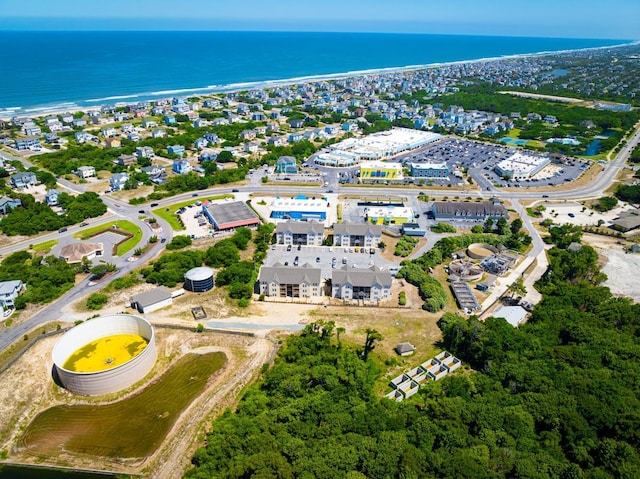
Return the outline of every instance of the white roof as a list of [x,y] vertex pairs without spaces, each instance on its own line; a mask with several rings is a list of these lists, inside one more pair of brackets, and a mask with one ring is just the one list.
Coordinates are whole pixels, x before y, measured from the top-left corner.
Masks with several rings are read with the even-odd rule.
[[527,313],[525,309],[520,306],[505,306],[493,313],[493,317],[499,318],[503,318],[510,324],[515,327],[522,323]]

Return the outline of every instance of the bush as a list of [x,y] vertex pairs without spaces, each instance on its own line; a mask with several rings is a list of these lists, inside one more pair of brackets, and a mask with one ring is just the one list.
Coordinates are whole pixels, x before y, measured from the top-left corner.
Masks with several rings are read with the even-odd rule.
[[98,310],[102,308],[109,300],[109,296],[105,294],[99,293],[92,293],[88,298],[86,302],[86,307],[91,310]]
[[394,254],[395,256],[405,257],[409,256],[415,247],[418,242],[418,238],[410,236],[404,235],[398,240]]
[[431,230],[436,233],[454,233],[457,231],[455,227],[454,226],[447,223],[446,223],[441,222],[431,226]]
[[407,301],[406,298],[406,293],[403,291],[402,290],[399,294],[399,298],[398,302],[400,306],[405,306]]
[[184,248],[192,245],[192,239],[185,235],[177,235],[166,245],[166,249],[171,250],[176,250]]

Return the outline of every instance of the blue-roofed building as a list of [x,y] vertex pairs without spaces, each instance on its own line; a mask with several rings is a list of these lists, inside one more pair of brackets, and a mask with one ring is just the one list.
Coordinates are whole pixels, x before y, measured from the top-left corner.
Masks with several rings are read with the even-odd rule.
[[291,156],[282,156],[277,160],[276,171],[277,173],[288,174],[297,174],[298,170],[296,163],[296,158]]
[[14,198],[2,197],[0,199],[0,213],[5,214],[9,211],[23,205],[19,198]]
[[180,156],[184,155],[185,151],[185,147],[181,145],[172,145],[167,147],[167,152],[170,154],[175,154]]
[[177,123],[176,117],[174,116],[165,116],[164,119],[164,123],[167,125],[173,125]]
[[174,163],[173,164],[172,171],[177,174],[185,174],[189,172],[193,169],[191,165],[187,160],[183,159],[177,159],[172,162]]
[[329,208],[329,204],[326,198],[309,198],[303,195],[299,195],[294,198],[284,198],[278,197],[271,203],[271,217],[275,219],[314,220],[324,221],[327,217],[327,212]]
[[59,203],[58,197],[60,193],[60,191],[55,189],[50,189],[46,194],[45,198],[47,205],[52,206],[57,206]]

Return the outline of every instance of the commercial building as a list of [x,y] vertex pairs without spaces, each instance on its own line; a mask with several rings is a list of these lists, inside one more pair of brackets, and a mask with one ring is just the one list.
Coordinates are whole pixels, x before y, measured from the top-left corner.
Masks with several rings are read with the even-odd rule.
[[320,221],[326,220],[329,203],[326,198],[309,198],[303,195],[299,195],[293,198],[284,198],[278,197],[270,204],[271,214],[271,218],[278,219],[289,219],[304,220],[314,219]]
[[334,225],[333,229],[334,233],[333,238],[333,243],[335,246],[348,247],[366,247],[373,248],[377,247],[381,240],[382,230],[381,226],[368,223],[342,223]]
[[98,256],[102,256],[104,252],[103,243],[79,242],[69,244],[61,248],[59,255],[59,258],[70,264],[80,263],[85,258],[91,260]]
[[546,166],[550,163],[550,158],[523,154],[518,152],[506,159],[501,161],[494,168],[495,172],[503,177],[507,177],[519,181],[530,179],[542,170]]
[[415,221],[414,220],[414,212],[410,207],[387,205],[389,206],[376,206],[366,207],[364,210],[366,220],[374,224],[382,225],[385,224],[403,224]]
[[450,170],[446,163],[409,163],[410,173],[411,177],[416,178],[445,179],[449,178]]
[[403,180],[403,169],[401,163],[389,163],[381,161],[368,161],[360,163],[360,180],[363,182],[395,180]]
[[367,268],[351,268],[344,266],[343,268],[334,270],[332,276],[332,296],[339,299],[349,300],[379,301],[389,298],[391,294],[392,277],[388,271],[384,271],[374,266]]
[[436,220],[475,221],[483,221],[490,218],[508,217],[508,213],[505,207],[497,201],[486,201],[481,203],[463,202],[434,202],[431,209],[432,216]]
[[323,291],[321,275],[321,269],[308,264],[299,267],[285,266],[280,263],[277,263],[272,266],[265,266],[261,267],[258,280],[259,290],[260,294],[271,297],[308,298],[323,296]]
[[131,307],[136,309],[141,313],[146,314],[170,305],[172,304],[172,293],[165,286],[161,286],[148,291],[134,295],[130,299],[130,303]]
[[245,203],[241,201],[213,204],[203,204],[202,209],[204,214],[217,231],[225,230],[234,228],[254,226],[260,224],[260,219],[252,209]]
[[324,238],[324,224],[314,221],[297,221],[290,220],[278,224],[276,228],[276,240],[278,244],[291,245],[321,246]]

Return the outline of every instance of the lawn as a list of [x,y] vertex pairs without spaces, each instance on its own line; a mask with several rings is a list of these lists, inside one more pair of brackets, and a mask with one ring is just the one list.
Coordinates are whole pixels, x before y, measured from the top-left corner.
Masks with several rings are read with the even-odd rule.
[[227,194],[225,195],[221,195],[203,198],[193,199],[178,203],[176,203],[168,207],[153,209],[152,213],[167,221],[174,231],[181,231],[184,229],[177,218],[176,211],[181,208],[193,204],[198,201],[205,201],[203,200],[213,201],[228,198],[235,198],[235,196]]
[[220,352],[204,354],[188,354],[182,358],[158,380],[139,393],[118,402],[101,405],[90,404],[80,405],[59,405],[43,411],[30,423],[20,440],[21,445],[38,454],[44,454],[70,452],[114,458],[138,458],[150,455],[161,443],[182,412],[205,388],[211,375],[224,366],[227,357]]
[[41,251],[48,252],[54,247],[58,244],[58,240],[52,240],[34,245],[31,246],[30,249],[37,253]]
[[131,238],[119,245],[117,253],[120,256],[131,250],[133,248],[139,243],[142,238],[142,229],[127,220],[118,220],[111,223],[109,223],[84,230],[73,235],[77,239],[85,240],[89,239],[94,235],[102,231],[107,230],[112,226],[130,233],[134,235]]

